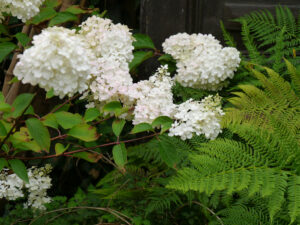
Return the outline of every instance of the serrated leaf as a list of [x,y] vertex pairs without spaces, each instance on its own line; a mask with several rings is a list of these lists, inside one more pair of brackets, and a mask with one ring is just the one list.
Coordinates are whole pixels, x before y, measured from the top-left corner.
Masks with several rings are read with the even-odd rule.
[[24,164],[21,160],[17,159],[13,159],[8,161],[14,173],[20,178],[27,183],[29,183],[29,179],[28,177],[27,170]]
[[0,111],[5,112],[11,112],[12,108],[12,106],[4,102],[1,102],[0,105]]
[[67,12],[71,13],[75,15],[80,14],[82,14],[86,12],[87,11],[82,9],[78,6],[80,5],[73,5],[71,6],[64,11]]
[[151,51],[146,52],[142,51],[136,51],[138,52],[134,52],[134,57],[132,61],[131,61],[129,65],[130,71],[131,71],[138,67],[141,63],[154,56],[154,53]]
[[127,161],[127,151],[124,143],[120,143],[122,144],[115,145],[113,148],[113,152],[112,150],[114,162],[120,167],[123,168]]
[[111,101],[113,102],[110,102],[105,105],[104,104],[103,111],[106,112],[112,112],[114,113],[122,109],[122,106],[120,102],[116,101]]
[[117,137],[119,137],[121,133],[126,122],[124,119],[115,119],[112,124],[112,129],[114,133]]
[[48,152],[49,152],[51,140],[50,139],[50,135],[48,130],[43,124],[41,121],[35,118],[31,118],[27,120],[25,122],[29,132],[32,137],[38,144],[42,149],[47,151]]
[[70,135],[71,136],[87,142],[94,141],[98,139],[98,136],[96,128],[87,124],[78,124],[69,130],[68,135]]
[[100,116],[100,113],[98,109],[94,108],[90,108],[88,109],[87,109],[84,116],[84,120],[87,122],[93,121],[94,120]]
[[17,96],[12,105],[14,111],[10,114],[12,114],[12,117],[16,118],[19,117],[30,104],[34,97],[34,94],[26,93],[25,93],[18,96]]
[[151,131],[153,130],[151,125],[147,123],[142,123],[135,125],[131,132],[129,133],[134,134],[147,131]]
[[81,123],[82,121],[82,117],[78,114],[73,114],[69,112],[61,111],[62,112],[58,112],[54,113],[54,114],[59,125],[63,127],[65,129],[69,129]]
[[49,20],[57,15],[57,12],[52,8],[54,7],[45,7],[47,8],[42,8],[41,11],[28,22],[29,24],[31,23],[35,25],[37,25],[45,21]]
[[49,27],[61,24],[66,22],[73,21],[77,20],[78,18],[74,14],[67,12],[58,12],[56,16],[51,19],[49,23]]
[[86,152],[78,152],[80,153],[76,153],[72,154],[72,156],[80,158],[92,163],[94,163],[98,162],[100,158],[98,154],[94,154]]
[[20,33],[22,32],[18,33],[15,35],[15,36],[19,42],[20,42],[23,47],[27,46],[27,45],[30,41],[31,39],[24,33]]
[[154,49],[154,50],[156,49],[152,40],[148,35],[144,34],[136,33],[138,34],[134,34],[133,37],[134,37],[136,41],[133,42],[133,47],[134,45],[135,50],[148,48],[149,49]]
[[6,159],[2,158],[0,158],[0,173],[4,167],[8,167],[8,163]]
[[161,128],[161,133],[162,133],[166,131],[172,127],[173,120],[170,118],[166,116],[161,116],[157,118],[152,122],[152,127],[155,127],[160,126]]
[[52,88],[48,91],[47,91],[46,95],[46,99],[49,99],[53,97],[54,95],[54,89]]
[[58,129],[58,125],[55,115],[53,113],[49,113],[51,114],[48,114],[41,119],[41,121],[43,124],[43,125],[56,129]]
[[69,145],[66,146],[66,148],[63,144],[59,143],[56,143],[55,147],[55,151],[57,156],[62,154],[68,149]]
[[7,56],[13,51],[14,51],[17,46],[14,43],[10,42],[2,42],[4,43],[0,43],[0,62],[2,62],[5,58]]

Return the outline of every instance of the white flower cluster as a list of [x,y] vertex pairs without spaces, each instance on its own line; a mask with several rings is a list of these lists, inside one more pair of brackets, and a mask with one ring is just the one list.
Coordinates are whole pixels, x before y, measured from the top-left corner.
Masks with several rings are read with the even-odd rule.
[[91,102],[87,107],[94,107],[96,105],[101,108],[106,102],[122,100],[123,104],[128,106],[132,106],[134,99],[128,95],[128,91],[131,87],[133,83],[131,76],[129,72],[129,67],[128,63],[133,59],[133,52],[132,54],[133,47],[132,43],[134,39],[127,26],[119,24],[113,24],[111,20],[98,17],[92,16],[80,25],[81,29],[79,33],[83,35],[97,58],[97,60],[94,64],[95,70],[92,76],[92,80],[89,86],[92,97],[90,97]]
[[193,134],[199,135],[204,134],[207,139],[215,139],[221,131],[221,127],[220,124],[221,118],[224,114],[221,108],[221,98],[217,95],[215,96],[209,95],[201,101],[194,101],[191,99],[177,106],[175,115],[174,116],[175,121],[169,131],[169,136],[180,136],[184,140],[192,138]]
[[141,81],[135,85],[136,89],[136,97],[137,101],[133,113],[134,117],[133,124],[146,123],[150,123],[156,118],[160,116],[167,116],[172,117],[174,112],[175,106],[173,103],[173,98],[172,91],[173,81],[170,76],[167,65],[159,68],[157,72],[146,81]]
[[3,18],[2,14],[5,13],[11,14],[24,22],[25,22],[33,17],[38,14],[40,10],[39,9],[42,4],[43,4],[44,0],[0,0],[0,23]]
[[20,60],[17,64],[14,70],[14,74],[24,83],[29,83],[33,85],[38,85],[48,91],[53,89],[54,93],[62,98],[66,95],[72,96],[77,92],[81,93],[88,88],[88,83],[93,67],[92,63],[95,59],[94,55],[82,36],[75,33],[75,31],[60,27],[53,27],[43,30],[41,34],[34,36],[33,42],[33,46],[25,51],[22,55],[19,55]]
[[51,179],[48,175],[51,171],[51,167],[48,163],[45,167],[37,168],[33,167],[28,170],[29,183],[26,183],[15,174],[8,174],[7,171],[3,171],[0,175],[0,199],[5,198],[8,200],[15,200],[24,197],[26,191],[29,193],[27,202],[24,205],[24,207],[32,207],[37,209],[44,210],[45,208],[44,204],[50,202],[51,198],[47,196],[47,191],[51,186]]
[[222,48],[218,40],[211,35],[195,34],[190,35],[186,33],[180,33],[167,38],[163,44],[164,51],[172,56],[177,62],[177,71],[176,80],[185,87],[190,87],[213,91],[220,90],[224,85],[224,81],[228,78],[232,78],[240,62],[239,52],[234,48],[228,47]]
[[104,19],[96,16],[92,16],[80,25],[81,29],[79,33],[85,36],[85,42],[89,43],[91,50],[92,48],[97,57],[110,58],[114,58],[115,60],[124,61],[128,63],[133,59],[133,54],[132,52],[134,48],[132,44],[134,40],[130,31],[128,27],[124,25],[120,24],[113,24],[110,19]]

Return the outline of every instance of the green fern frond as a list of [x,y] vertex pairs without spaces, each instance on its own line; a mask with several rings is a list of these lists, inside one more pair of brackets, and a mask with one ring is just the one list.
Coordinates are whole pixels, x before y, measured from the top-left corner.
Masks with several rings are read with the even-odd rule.
[[220,27],[222,31],[223,35],[226,45],[230,46],[231,47],[236,47],[236,43],[233,37],[226,29],[223,22],[220,19]]
[[296,219],[300,214],[300,176],[291,176],[289,180],[288,181],[288,196],[287,198],[289,202],[288,203],[288,212],[291,218],[291,223],[295,221]]

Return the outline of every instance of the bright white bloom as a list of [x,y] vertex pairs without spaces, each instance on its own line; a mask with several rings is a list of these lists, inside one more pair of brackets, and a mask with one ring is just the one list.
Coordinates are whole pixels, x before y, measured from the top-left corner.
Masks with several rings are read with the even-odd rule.
[[44,204],[49,203],[52,199],[47,196],[47,191],[51,186],[51,179],[48,175],[51,171],[51,167],[48,163],[45,167],[39,168],[31,167],[33,168],[28,169],[28,173],[29,183],[26,183],[22,180],[15,174],[9,174],[4,170],[0,175],[0,199],[5,198],[11,201],[24,197],[24,191],[29,192],[28,199],[24,206],[27,207],[32,207],[37,209],[44,210],[45,208]]
[[225,80],[234,76],[234,72],[237,68],[240,62],[239,52],[234,48],[229,47],[223,48],[218,41],[211,35],[195,34],[189,35],[185,33],[180,33],[167,38],[163,44],[164,51],[172,56],[177,62],[177,71],[176,80],[185,87],[190,87],[214,91],[219,90],[224,86],[224,82]]
[[173,98],[172,91],[173,81],[170,76],[168,72],[168,66],[161,66],[158,70],[154,75],[149,78],[149,81],[143,81],[137,84],[137,88],[140,90],[137,102],[133,113],[134,115],[133,124],[137,124],[147,122],[145,123],[150,123],[156,118],[160,116],[167,116],[172,117],[174,113],[175,106],[173,103]]
[[81,28],[80,33],[85,36],[85,40],[90,46],[93,50],[97,57],[101,57],[105,58],[109,57],[113,57],[117,60],[122,61],[129,63],[133,58],[132,52],[134,48],[132,44],[134,40],[131,33],[126,25],[117,24],[113,24],[110,19],[104,19],[96,16],[92,16],[80,25]]
[[0,23],[1,21],[1,12],[11,13],[11,14],[24,22],[25,22],[33,17],[38,14],[40,10],[39,9],[43,3],[45,1],[43,0],[0,0]]
[[92,101],[93,101],[99,104],[103,104],[107,103],[111,101],[117,101],[121,100],[126,105],[130,106],[133,99],[129,99],[126,94],[128,89],[132,84],[132,80],[131,76],[129,72],[128,64],[124,62],[121,62],[112,57],[108,58],[103,57],[98,59],[96,63],[97,70],[93,73],[93,77],[90,86],[90,90],[93,97]]
[[199,135],[204,134],[207,139],[215,139],[221,131],[221,127],[220,124],[221,118],[224,114],[221,108],[221,99],[218,95],[214,97],[211,95],[200,101],[194,101],[191,99],[177,106],[176,113],[174,116],[175,121],[172,125],[172,127],[169,131],[169,136],[180,136],[182,140],[190,139],[194,134]]
[[92,64],[95,60],[95,57],[82,36],[75,33],[75,31],[60,27],[53,27],[43,30],[41,34],[34,36],[33,42],[33,46],[25,51],[22,55],[19,56],[20,60],[17,64],[14,71],[15,76],[24,83],[29,83],[33,85],[38,85],[48,91],[53,88],[54,94],[62,98],[67,95],[71,96],[78,92],[81,93],[88,88],[88,81],[93,68]]

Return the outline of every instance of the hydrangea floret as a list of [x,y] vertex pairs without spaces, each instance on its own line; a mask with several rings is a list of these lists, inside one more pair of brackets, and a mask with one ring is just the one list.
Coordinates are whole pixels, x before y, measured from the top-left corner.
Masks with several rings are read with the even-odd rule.
[[29,193],[27,198],[27,202],[23,204],[25,208],[30,207],[37,209],[43,210],[47,209],[45,208],[44,204],[51,202],[51,198],[47,196],[47,191],[51,186],[51,178],[48,176],[52,168],[50,164],[46,164],[45,167],[38,168],[34,167],[28,169],[28,173],[29,183],[26,183],[15,174],[9,174],[7,170],[3,170],[0,174],[0,199],[5,198],[8,200],[14,200],[25,197],[27,192]]
[[227,79],[232,78],[240,62],[239,52],[235,48],[227,47],[223,48],[217,39],[215,39],[212,35],[200,34],[194,34],[190,35],[186,33],[180,33],[167,38],[163,44],[164,51],[172,56],[176,60],[177,72],[175,79],[182,85],[185,87],[189,87],[215,91],[222,89],[225,84]]
[[30,48],[25,50],[23,54],[19,56],[20,60],[17,64],[14,70],[14,75],[24,83],[29,83],[32,85],[38,85],[48,91],[53,89],[54,94],[62,98],[67,95],[71,96],[78,92],[81,93],[88,88],[88,84],[93,68],[93,62],[96,60],[92,52],[82,36],[75,33],[75,30],[72,30],[61,27],[49,27],[51,28],[44,29],[41,34],[34,36],[33,41],[33,46]]
[[0,0],[0,23],[4,18],[2,13],[6,13],[11,14],[24,22],[25,22],[30,19],[36,15],[40,12],[40,9],[39,9],[45,0]]

